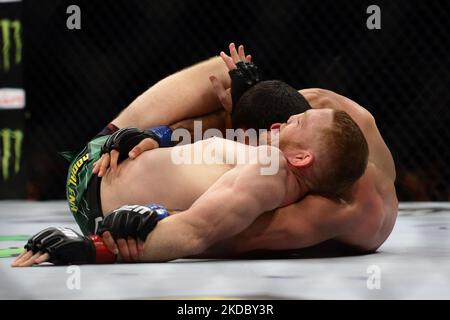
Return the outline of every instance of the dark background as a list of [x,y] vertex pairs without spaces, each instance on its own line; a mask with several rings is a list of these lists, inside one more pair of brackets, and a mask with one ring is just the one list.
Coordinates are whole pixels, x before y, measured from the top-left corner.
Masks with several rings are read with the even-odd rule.
[[[298,1],[269,0],[253,1],[190,1],[144,0],[86,1],[28,0],[23,3],[24,49],[24,76],[27,99],[26,142],[25,146],[27,186],[27,198],[32,199],[64,198],[67,163],[57,155],[57,151],[78,150],[137,96],[158,80],[184,67],[217,54],[226,49],[229,42],[243,43],[263,70],[267,78],[282,79],[297,88],[323,87],[350,97],[372,112],[396,162],[398,176],[397,189],[400,200],[419,200],[448,201],[450,196],[449,140],[450,76],[449,1]],[[371,3],[381,6],[382,30],[368,30],[366,26],[366,9]],[[81,7],[81,30],[67,30],[66,25],[66,9],[72,3]]]

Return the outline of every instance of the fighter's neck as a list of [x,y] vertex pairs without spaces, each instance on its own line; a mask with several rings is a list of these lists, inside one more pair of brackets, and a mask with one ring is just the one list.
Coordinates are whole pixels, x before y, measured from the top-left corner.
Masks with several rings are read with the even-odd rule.
[[288,170],[288,175],[286,181],[286,190],[287,190],[284,202],[284,206],[285,205],[296,202],[307,194],[309,190],[306,183],[303,178],[295,174],[293,170]]

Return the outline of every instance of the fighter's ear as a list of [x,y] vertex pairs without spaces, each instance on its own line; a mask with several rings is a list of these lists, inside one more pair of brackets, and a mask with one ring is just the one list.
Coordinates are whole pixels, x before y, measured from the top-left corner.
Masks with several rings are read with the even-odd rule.
[[288,160],[291,165],[298,168],[305,168],[311,166],[314,160],[314,156],[312,152],[308,150],[300,150],[293,154],[294,155],[288,157]]

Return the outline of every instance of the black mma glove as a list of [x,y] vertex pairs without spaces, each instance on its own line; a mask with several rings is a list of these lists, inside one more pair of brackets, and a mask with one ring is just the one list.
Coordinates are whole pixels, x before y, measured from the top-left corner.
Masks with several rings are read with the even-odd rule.
[[56,265],[79,264],[115,262],[115,256],[108,250],[99,236],[84,237],[73,230],[68,228],[60,228],[50,227],[34,235],[27,243],[24,248],[35,253],[40,252],[49,254],[49,259],[48,261]]
[[262,77],[258,68],[253,62],[241,62],[236,63],[237,69],[229,71],[229,73],[231,80],[232,111],[233,113],[237,104],[239,100],[246,91],[256,84],[262,81]]
[[111,232],[112,235],[115,240],[122,238],[127,240],[129,236],[134,239],[138,239],[145,241],[148,235],[155,227],[158,221],[168,216],[167,211],[162,207],[155,205],[146,206],[134,205],[125,205],[115,210],[104,218],[100,227],[96,233],[100,235],[107,231]]
[[145,130],[140,130],[136,128],[122,128],[110,135],[102,147],[101,152],[102,154],[109,153],[113,150],[119,151],[119,156],[118,161],[119,163],[127,158],[128,158],[128,153],[138,144],[143,140],[147,138],[150,138],[156,141],[160,147],[167,147],[172,145],[171,138],[172,130],[167,126],[161,126]]
[[95,140],[95,138],[107,135],[111,135],[112,134],[118,130],[120,129],[112,123],[109,123],[106,127],[101,130],[94,138]]

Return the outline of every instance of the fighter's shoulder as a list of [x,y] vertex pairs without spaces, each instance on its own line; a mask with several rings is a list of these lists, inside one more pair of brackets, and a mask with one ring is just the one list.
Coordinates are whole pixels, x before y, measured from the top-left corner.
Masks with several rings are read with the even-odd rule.
[[395,183],[391,176],[386,171],[381,168],[376,164],[370,161],[369,160],[367,167],[365,176],[372,182],[377,193],[381,198],[395,194]]
[[371,113],[364,107],[347,97],[330,90],[319,88],[309,88],[297,91],[304,96],[313,109],[328,108],[333,108],[347,112],[358,124],[364,132],[365,127],[375,124],[375,120]]
[[352,192],[354,200],[349,202],[349,207],[351,220],[350,227],[337,239],[345,243],[356,245],[364,250],[371,251],[375,250],[385,240],[392,229],[395,222],[398,206],[398,202],[393,181],[387,176],[376,166],[369,162],[368,167],[364,175],[354,185]]
[[349,203],[353,209],[354,215],[355,217],[359,216],[367,220],[367,214],[373,218],[377,216],[383,215],[386,209],[397,205],[397,201],[394,183],[392,179],[387,175],[377,166],[371,162],[369,162],[366,170],[362,177],[356,182],[352,188]]

